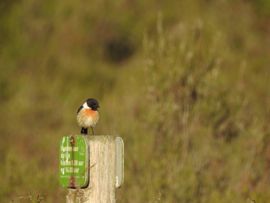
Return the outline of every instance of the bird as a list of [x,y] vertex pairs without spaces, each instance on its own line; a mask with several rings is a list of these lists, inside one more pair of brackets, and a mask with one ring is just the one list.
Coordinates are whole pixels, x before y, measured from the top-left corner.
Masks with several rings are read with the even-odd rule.
[[94,136],[94,128],[99,120],[99,114],[98,109],[100,106],[99,107],[99,103],[96,99],[92,98],[88,98],[79,108],[77,112],[77,120],[78,124],[81,128],[81,134],[86,135],[88,134],[88,129],[89,127],[92,129],[92,133]]

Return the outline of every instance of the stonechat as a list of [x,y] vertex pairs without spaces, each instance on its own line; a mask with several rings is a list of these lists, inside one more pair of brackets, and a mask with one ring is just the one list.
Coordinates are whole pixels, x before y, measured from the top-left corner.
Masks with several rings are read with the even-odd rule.
[[100,107],[98,102],[96,99],[90,98],[89,98],[80,106],[77,112],[77,121],[78,123],[81,128],[81,134],[87,135],[88,133],[88,128],[91,127],[93,136],[94,134],[94,128],[97,123],[99,119],[99,115],[98,108]]

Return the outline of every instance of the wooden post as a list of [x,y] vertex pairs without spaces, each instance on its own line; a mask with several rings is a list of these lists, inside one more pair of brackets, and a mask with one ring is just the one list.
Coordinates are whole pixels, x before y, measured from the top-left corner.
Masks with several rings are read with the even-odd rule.
[[115,195],[116,183],[116,151],[118,151],[116,145],[115,136],[89,136],[88,139],[90,150],[90,168],[89,166],[90,174],[90,179],[89,184],[87,188],[81,189],[69,189],[66,199],[67,203],[115,203],[116,201]]

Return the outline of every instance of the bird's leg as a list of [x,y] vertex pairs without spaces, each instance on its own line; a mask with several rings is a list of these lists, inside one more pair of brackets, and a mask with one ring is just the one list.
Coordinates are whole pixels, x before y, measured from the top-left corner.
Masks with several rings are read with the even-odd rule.
[[95,135],[94,130],[93,126],[92,128],[91,126],[92,131],[92,135]]

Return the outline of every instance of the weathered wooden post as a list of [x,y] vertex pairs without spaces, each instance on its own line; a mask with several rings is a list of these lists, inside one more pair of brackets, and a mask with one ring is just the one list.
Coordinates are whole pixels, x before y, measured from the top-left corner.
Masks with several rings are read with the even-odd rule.
[[66,199],[66,203],[116,203],[115,192],[116,188],[121,186],[123,182],[124,174],[123,168],[124,164],[123,153],[124,155],[124,146],[123,141],[120,137],[108,136],[87,136],[86,140],[88,143],[89,162],[88,163],[87,172],[89,175],[89,180],[85,188],[75,188],[69,189]]

